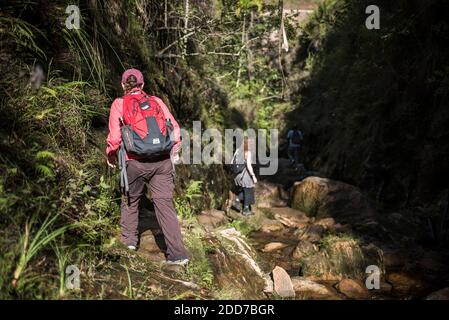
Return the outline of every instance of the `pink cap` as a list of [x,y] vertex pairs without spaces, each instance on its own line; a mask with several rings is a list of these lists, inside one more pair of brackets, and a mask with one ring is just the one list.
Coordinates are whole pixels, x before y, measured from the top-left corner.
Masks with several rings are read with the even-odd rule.
[[139,70],[135,69],[127,69],[122,75],[122,83],[126,83],[126,81],[130,76],[134,76],[137,80],[137,84],[142,84],[144,83],[144,79],[143,75]]

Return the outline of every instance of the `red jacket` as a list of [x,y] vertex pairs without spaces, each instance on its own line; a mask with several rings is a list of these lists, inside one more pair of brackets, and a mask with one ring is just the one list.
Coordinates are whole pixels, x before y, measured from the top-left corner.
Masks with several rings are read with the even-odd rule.
[[[111,106],[109,120],[109,133],[107,139],[107,147],[106,151],[107,155],[114,156],[118,150],[121,142],[120,122],[118,118],[123,117],[123,98],[118,98],[114,100]],[[154,98],[158,103],[162,110],[166,118],[170,120],[173,125],[174,129],[173,134],[175,141],[175,143],[172,149],[172,154],[179,152],[181,147],[181,138],[180,129],[179,125],[170,112],[168,108],[160,98],[154,96]],[[131,155],[127,155],[127,160],[136,159]],[[143,93],[143,91],[139,90],[134,93]]]

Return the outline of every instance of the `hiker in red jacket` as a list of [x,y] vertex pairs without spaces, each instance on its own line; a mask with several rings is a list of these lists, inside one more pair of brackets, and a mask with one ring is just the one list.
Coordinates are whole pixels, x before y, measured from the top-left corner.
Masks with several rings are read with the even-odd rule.
[[107,139],[107,162],[110,167],[115,168],[117,155],[121,161],[121,186],[126,196],[122,199],[121,210],[121,240],[130,250],[136,250],[138,242],[138,235],[139,201],[143,195],[146,183],[152,195],[156,215],[164,235],[167,246],[167,263],[185,265],[188,261],[188,255],[183,243],[179,224],[173,202],[174,179],[172,161],[179,158],[178,154],[181,145],[180,136],[180,127],[162,100],[157,97],[147,95],[143,90],[144,80],[142,73],[136,69],[129,69],[123,73],[121,82],[124,93],[123,97],[115,99],[111,107],[109,121],[109,133]]

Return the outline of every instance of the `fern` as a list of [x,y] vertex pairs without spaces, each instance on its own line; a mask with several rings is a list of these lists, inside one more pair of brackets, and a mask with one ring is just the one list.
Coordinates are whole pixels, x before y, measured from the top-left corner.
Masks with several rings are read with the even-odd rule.
[[42,159],[53,159],[55,158],[55,154],[52,152],[47,150],[44,150],[37,152],[35,157],[37,160]]
[[43,176],[47,178],[52,178],[54,177],[54,173],[53,169],[46,165],[42,164],[36,164],[35,167],[36,171]]
[[189,184],[189,185],[186,190],[185,194],[185,198],[189,200],[190,201],[194,199],[195,198],[201,197],[202,193],[201,192],[201,188],[203,183],[202,181],[194,180]]

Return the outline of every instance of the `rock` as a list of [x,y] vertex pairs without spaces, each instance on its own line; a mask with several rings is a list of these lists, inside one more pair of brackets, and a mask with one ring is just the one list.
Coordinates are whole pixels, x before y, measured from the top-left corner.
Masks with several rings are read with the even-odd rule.
[[318,243],[321,239],[324,232],[324,227],[321,225],[312,225],[306,229],[299,237],[299,240],[312,242],[313,243]]
[[215,228],[221,225],[225,222],[227,218],[224,211],[222,211],[214,209],[211,209],[206,211],[202,211],[200,215],[197,216],[198,223],[204,227],[208,230],[214,229]]
[[246,238],[238,231],[234,228],[228,228],[215,233],[210,234],[205,240],[214,250],[208,256],[214,275],[214,284],[221,289],[232,289],[240,294],[233,298],[248,299],[262,299],[264,296],[263,292],[269,293],[273,291],[273,282],[269,274],[263,272],[255,258],[257,256],[255,251],[247,242]]
[[390,294],[392,290],[392,285],[384,281],[382,281],[381,280],[380,285],[379,291],[383,294]]
[[280,231],[284,229],[283,225],[278,221],[276,220],[265,219],[262,223],[261,227],[260,227],[259,231],[266,233],[272,233]]
[[276,184],[264,181],[260,181],[256,186],[255,190],[256,202],[256,206],[261,208],[283,207],[287,206],[287,201],[281,197],[286,193],[282,191],[282,184]]
[[295,184],[292,190],[291,206],[306,213],[310,217],[315,216],[319,218],[332,216],[335,217],[363,217],[374,215],[374,210],[370,205],[366,197],[361,193],[359,189],[351,185],[345,183],[324,178],[314,177],[309,177]]
[[426,297],[426,300],[449,300],[449,287],[437,291],[430,294]]
[[318,220],[313,224],[318,225],[319,225],[323,227],[326,230],[333,230],[335,225],[335,220],[332,218],[323,218]]
[[291,279],[287,272],[282,268],[278,266],[276,266],[273,270],[272,272],[274,284],[274,289],[275,293],[281,297],[286,298],[291,297],[295,297],[295,293]]
[[334,296],[333,292],[330,289],[323,285],[308,279],[301,277],[292,277],[291,279],[295,293],[299,293],[304,294],[308,296],[311,295],[312,297],[323,296]]
[[338,223],[329,229],[330,232],[337,234],[351,234],[352,232],[352,226],[348,224],[345,224],[343,225],[339,223]]
[[361,281],[350,279],[342,279],[337,285],[337,289],[342,293],[349,298],[354,299],[366,299],[369,297],[369,293],[367,289]]
[[277,251],[287,247],[288,245],[284,243],[278,242],[273,242],[265,245],[265,246],[262,250],[262,251],[267,253],[270,252]]
[[303,256],[300,261],[300,273],[301,275],[310,279],[321,280],[339,280],[343,277],[335,272],[331,261],[324,252],[319,251],[308,255]]
[[294,250],[292,255],[293,259],[297,260],[301,260],[305,257],[315,253],[318,251],[318,248],[310,242],[308,241],[300,241]]
[[407,262],[407,258],[399,253],[395,252],[387,252],[389,253],[385,253],[383,258],[384,264],[386,269],[399,269],[403,267]]
[[287,207],[281,208],[272,208],[271,211],[273,212],[275,219],[282,223],[284,225],[291,228],[304,228],[308,224],[310,220],[303,212]]
[[347,237],[339,237],[334,235],[330,235],[320,241],[320,250],[317,252],[310,251],[310,253],[301,257],[300,266],[302,275],[307,277],[314,276],[322,280],[328,280],[348,278],[361,279],[367,266],[370,265],[377,265],[383,271],[381,255],[375,255],[374,248],[370,249],[369,254],[365,255],[363,250],[356,239],[352,239]]
[[140,243],[138,249],[138,253],[145,257],[145,258],[150,260],[154,262],[162,262],[166,260],[165,255],[166,249],[167,249],[162,231],[154,230],[148,230],[143,232],[140,236]]
[[397,293],[401,295],[405,295],[409,294],[418,293],[422,291],[425,287],[425,284],[420,280],[408,274],[400,272],[395,273],[387,274],[387,280],[393,287],[393,293]]
[[166,251],[166,247],[164,239],[162,232],[156,232],[151,230],[147,230],[141,234],[140,239],[139,250],[141,250],[145,251],[149,253],[158,253]]

